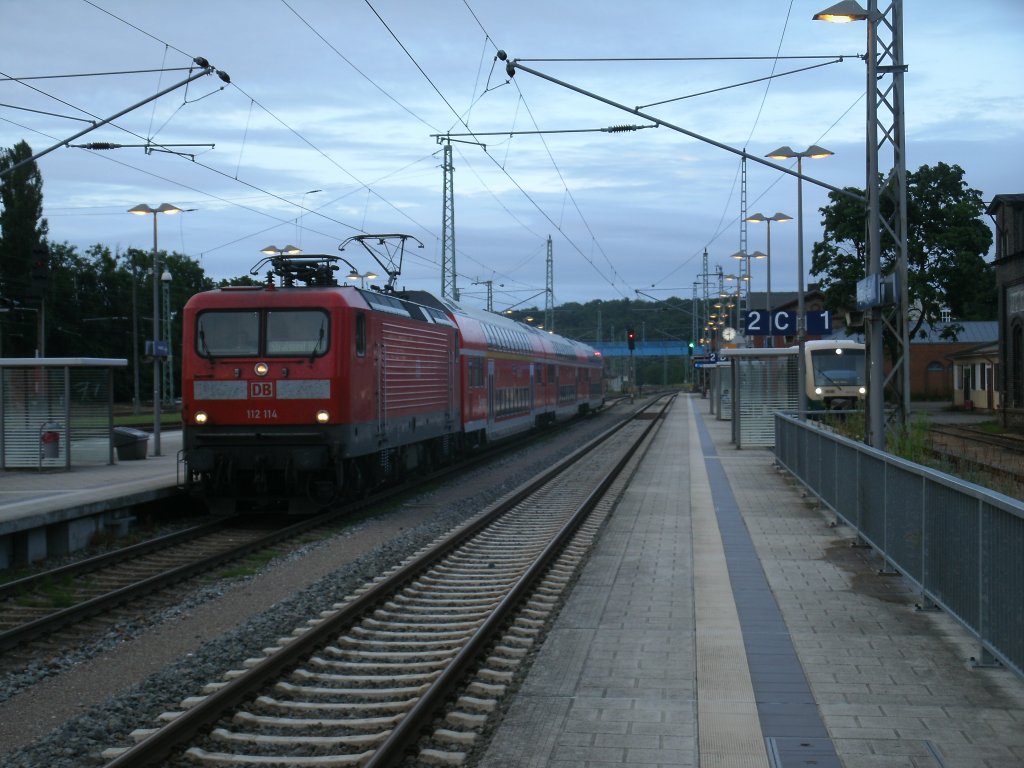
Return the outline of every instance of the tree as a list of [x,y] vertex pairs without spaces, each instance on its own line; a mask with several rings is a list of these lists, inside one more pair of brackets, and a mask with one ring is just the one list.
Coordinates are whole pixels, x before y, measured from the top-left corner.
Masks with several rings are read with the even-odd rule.
[[[939,163],[933,167],[926,165],[907,175],[908,296],[912,308],[909,335],[914,338],[925,323],[938,323],[943,308],[949,308],[956,319],[994,319],[996,296],[994,268],[984,260],[992,242],[991,231],[983,220],[985,208],[980,191],[968,187],[964,179],[964,170],[958,166]],[[856,282],[864,277],[867,260],[865,204],[840,193],[830,192],[830,204],[820,209],[824,230],[823,239],[814,245],[811,273],[818,278],[829,308],[836,312],[855,308]],[[895,269],[895,249],[891,238],[883,237],[881,255],[883,274]],[[891,214],[891,200],[883,195],[883,217]],[[958,326],[952,325],[942,333],[955,339]],[[863,197],[864,190],[847,188]]]
[[[32,156],[32,149],[24,140],[12,148],[0,150],[0,221],[0,298],[24,304],[29,298],[39,298],[32,293],[31,268],[34,250],[45,244],[48,227],[46,220],[42,218],[43,202],[41,174],[35,162],[28,162],[10,171],[16,165]],[[9,346],[3,347],[5,355],[30,355],[36,344],[35,335],[17,333]],[[18,324],[26,318],[16,317]]]
[[215,287],[220,288],[231,286],[256,286],[265,285],[265,280],[255,278],[251,275],[247,274],[231,278],[225,278],[216,283]]

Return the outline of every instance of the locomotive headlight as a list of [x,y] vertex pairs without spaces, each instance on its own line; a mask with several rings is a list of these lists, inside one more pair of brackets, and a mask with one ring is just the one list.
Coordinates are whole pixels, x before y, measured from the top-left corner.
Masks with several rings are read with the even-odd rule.
[[264,362],[257,362],[254,367],[254,373],[258,376],[262,377],[266,376],[269,372],[269,365]]
[[823,389],[820,387],[816,387],[814,391],[816,395],[820,395],[819,396],[823,394]]
[[325,424],[329,422],[330,418],[329,412],[325,410],[318,410],[316,414],[316,419],[317,423],[321,424]]
[[862,386],[858,389],[859,394],[864,395],[866,394],[866,387]]
[[208,414],[204,411],[197,411],[194,416],[194,422],[198,425],[202,425],[206,424],[208,420]]

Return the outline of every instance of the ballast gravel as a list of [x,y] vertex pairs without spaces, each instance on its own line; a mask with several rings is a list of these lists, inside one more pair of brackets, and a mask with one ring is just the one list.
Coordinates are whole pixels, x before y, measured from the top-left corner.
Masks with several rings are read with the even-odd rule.
[[162,712],[176,710],[180,702],[270,645],[363,584],[479,511],[607,428],[624,410],[617,408],[598,413],[496,462],[408,500],[382,516],[362,521],[330,538],[309,544],[273,561],[249,578],[220,581],[197,588],[184,601],[155,615],[140,614],[88,646],[59,653],[45,663],[0,678],[0,763],[7,768],[90,768],[106,764],[100,753],[111,747],[129,745],[131,730],[152,727]]

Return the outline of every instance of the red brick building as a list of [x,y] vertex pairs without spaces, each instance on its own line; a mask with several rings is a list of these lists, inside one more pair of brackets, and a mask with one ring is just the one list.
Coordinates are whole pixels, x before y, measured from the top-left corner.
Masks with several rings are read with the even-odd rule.
[[987,211],[995,222],[996,236],[995,265],[998,296],[999,350],[1000,368],[996,382],[1002,396],[1002,419],[1004,427],[1024,430],[1024,194],[1001,194],[995,196]]

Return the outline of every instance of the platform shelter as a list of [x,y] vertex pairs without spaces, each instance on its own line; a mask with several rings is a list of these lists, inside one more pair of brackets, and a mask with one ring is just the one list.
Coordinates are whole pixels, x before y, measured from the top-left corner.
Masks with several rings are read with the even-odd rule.
[[729,350],[732,420],[732,441],[737,448],[770,447],[775,445],[774,413],[779,410],[790,413],[798,411],[798,357],[796,347],[782,348],[746,348]]
[[0,358],[0,469],[25,468],[71,468],[73,464],[114,464],[113,427],[113,370],[128,365],[124,358]]

